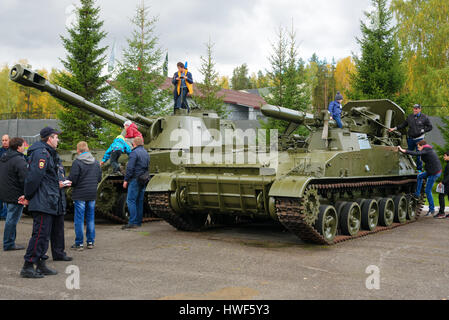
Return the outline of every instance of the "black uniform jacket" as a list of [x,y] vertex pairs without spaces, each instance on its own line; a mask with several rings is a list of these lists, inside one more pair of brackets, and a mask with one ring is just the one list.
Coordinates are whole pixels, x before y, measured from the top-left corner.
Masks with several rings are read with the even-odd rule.
[[26,199],[29,200],[29,211],[36,211],[49,214],[56,215],[60,214],[59,210],[60,200],[59,180],[58,175],[58,164],[59,158],[55,150],[46,143],[44,142],[38,141],[31,146],[27,151],[29,158],[27,175],[25,181],[25,186],[24,190]]
[[24,182],[27,171],[27,164],[23,154],[17,151],[9,149],[0,157],[0,200],[9,203],[13,203],[17,204],[18,198],[24,194]]

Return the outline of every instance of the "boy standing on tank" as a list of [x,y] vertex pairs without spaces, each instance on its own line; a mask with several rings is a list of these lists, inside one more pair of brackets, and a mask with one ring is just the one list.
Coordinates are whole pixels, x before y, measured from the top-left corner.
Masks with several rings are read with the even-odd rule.
[[342,106],[343,96],[339,93],[341,92],[337,92],[335,99],[335,100],[330,103],[328,109],[331,115],[331,119],[334,119],[337,124],[338,128],[342,128],[341,116],[342,110]]

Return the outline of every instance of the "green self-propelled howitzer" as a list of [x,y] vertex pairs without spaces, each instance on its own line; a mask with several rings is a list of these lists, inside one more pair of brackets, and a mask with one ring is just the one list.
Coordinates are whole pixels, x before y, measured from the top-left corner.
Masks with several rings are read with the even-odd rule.
[[[142,115],[120,114],[97,105],[68,90],[50,82],[41,75],[34,71],[26,68],[21,65],[15,65],[10,71],[10,79],[24,86],[35,88],[41,91],[50,93],[51,95],[80,109],[100,117],[122,128],[125,121],[130,120],[136,123],[144,138],[146,148],[150,154],[151,158],[149,169],[151,177],[163,172],[172,172],[178,170],[182,164],[171,161],[171,155],[175,153],[180,155],[187,154],[191,148],[200,148],[207,145],[216,133],[227,130],[235,130],[233,121],[223,120],[214,112],[196,109],[189,113],[185,110],[179,110],[173,115],[157,117],[146,117]],[[122,189],[123,175],[111,174],[106,165],[102,180],[98,187],[96,210],[99,214],[115,222],[126,223],[128,219],[128,213],[126,203],[126,189]],[[72,163],[76,156],[76,151],[61,151],[59,153],[67,172],[69,171]],[[144,221],[148,221],[154,218],[148,205],[148,191],[145,195]],[[106,150],[91,150],[94,156],[100,161]],[[122,155],[119,160],[123,167],[123,172],[129,157]],[[113,141],[115,137],[110,137],[110,141],[105,142],[106,146]],[[68,204],[70,204],[70,189],[68,195]],[[191,135],[192,139],[183,139]]]
[[[423,197],[416,201],[411,196],[416,186],[416,176],[415,164],[410,156],[397,152],[397,146],[405,143],[405,136],[388,130],[404,121],[404,111],[390,100],[349,101],[343,108],[343,128],[338,128],[326,110],[314,114],[268,105],[262,107],[261,111],[266,116],[289,122],[289,126],[279,137],[279,141],[271,141],[270,145],[277,144],[278,150],[256,163],[214,163],[206,162],[187,164],[180,170],[156,175],[149,184],[150,206],[155,213],[180,230],[191,231],[201,230],[212,221],[234,221],[239,218],[259,220],[268,219],[277,221],[294,234],[306,242],[328,245],[403,225],[416,220],[423,205]],[[301,124],[310,129],[310,135],[306,138],[293,134]],[[239,150],[234,150],[234,154],[251,152],[249,147]]]

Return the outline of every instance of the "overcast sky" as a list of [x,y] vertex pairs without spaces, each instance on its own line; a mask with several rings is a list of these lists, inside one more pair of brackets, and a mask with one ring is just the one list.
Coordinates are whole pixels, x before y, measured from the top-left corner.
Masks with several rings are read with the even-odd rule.
[[[158,16],[156,30],[160,47],[169,54],[169,75],[174,72],[178,61],[187,61],[194,78],[201,79],[197,71],[200,65],[200,56],[206,56],[206,44],[209,38],[215,43],[213,54],[219,74],[231,76],[234,68],[244,63],[248,65],[250,73],[269,68],[268,58],[271,53],[270,43],[276,42],[276,31],[281,26],[291,28],[292,19],[296,31],[299,54],[306,62],[314,52],[321,58],[325,58],[330,62],[334,57],[336,61],[359,51],[356,40],[360,35],[360,20],[364,17],[363,12],[370,9],[371,0],[183,0],[145,0],[145,4],[150,7],[150,16]],[[78,0],[0,0],[0,65],[7,63],[10,67],[20,59],[27,59],[34,69],[45,68],[49,70],[53,67],[63,69],[58,58],[65,58],[65,50],[60,39],[60,35],[67,36],[66,27],[73,18],[73,7],[80,5]],[[97,0],[95,4],[101,8],[100,16],[104,23],[104,29],[108,34],[102,45],[107,45],[111,48],[115,38],[116,42],[116,58],[120,58],[122,49],[126,46],[126,38],[130,37],[133,26],[130,22],[142,0]]]

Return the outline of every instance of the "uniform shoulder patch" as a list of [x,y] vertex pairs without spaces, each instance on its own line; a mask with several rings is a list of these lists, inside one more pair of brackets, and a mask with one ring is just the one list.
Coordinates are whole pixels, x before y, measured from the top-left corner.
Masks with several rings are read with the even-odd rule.
[[45,166],[45,164],[46,160],[44,159],[40,159],[38,163],[39,167],[39,169],[43,169]]

